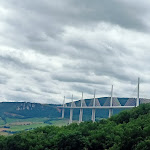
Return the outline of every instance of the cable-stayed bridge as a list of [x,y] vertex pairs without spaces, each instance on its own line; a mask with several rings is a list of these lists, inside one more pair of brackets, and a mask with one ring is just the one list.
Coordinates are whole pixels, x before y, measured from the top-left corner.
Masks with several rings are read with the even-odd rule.
[[126,109],[136,107],[143,103],[149,103],[150,101],[150,99],[139,98],[139,78],[138,78],[137,95],[137,97],[135,98],[128,98],[123,104],[120,99],[121,98],[113,97],[113,86],[112,84],[111,95],[110,97],[100,98],[96,98],[95,95],[96,91],[94,91],[94,97],[91,99],[83,99],[83,93],[82,91],[82,96],[81,100],[77,101],[73,101],[73,94],[72,97],[72,101],[69,103],[65,103],[65,98],[64,96],[63,106],[57,106],[62,109],[62,118],[64,118],[64,113],[65,109],[70,109],[70,118],[69,123],[72,123],[73,113],[73,109],[80,109],[79,118],[79,123],[83,121],[83,110],[86,109],[92,109],[92,114],[91,119],[94,123],[95,121],[95,117],[96,109],[109,109],[109,116],[110,118],[113,114],[113,109]]

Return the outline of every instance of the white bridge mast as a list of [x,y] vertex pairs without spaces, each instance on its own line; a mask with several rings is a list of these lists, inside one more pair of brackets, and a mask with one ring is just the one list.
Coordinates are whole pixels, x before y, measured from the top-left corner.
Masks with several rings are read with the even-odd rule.
[[64,112],[65,100],[65,95],[64,97],[63,103],[62,114],[62,120],[64,117]]
[[[93,108],[92,111],[92,121],[95,122],[95,108]],[[95,100],[96,102],[95,97],[96,90],[94,90],[94,96],[93,103],[93,107],[97,106],[96,105],[96,104]]]
[[113,84],[112,86],[111,93],[110,106],[112,108],[109,108],[109,118],[112,116],[113,112],[112,105],[113,107]]
[[69,124],[73,123],[72,122],[73,114],[73,94],[72,97],[72,101],[70,111],[70,117]]
[[81,105],[79,117],[79,123],[81,123],[83,118],[83,107],[82,109],[83,105],[83,92],[82,92]]
[[137,92],[137,96],[136,107],[140,106],[139,105],[139,90],[140,82],[140,78],[138,76],[138,83]]

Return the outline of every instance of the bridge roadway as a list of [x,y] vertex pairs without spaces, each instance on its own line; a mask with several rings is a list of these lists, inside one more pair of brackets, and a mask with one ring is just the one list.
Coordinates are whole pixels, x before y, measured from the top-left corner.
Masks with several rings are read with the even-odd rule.
[[76,106],[78,107],[73,107],[69,106],[65,107],[61,106],[57,106],[58,108],[62,108],[67,109],[65,108],[72,109],[117,109],[130,108],[137,107],[135,106],[84,106],[80,107]]

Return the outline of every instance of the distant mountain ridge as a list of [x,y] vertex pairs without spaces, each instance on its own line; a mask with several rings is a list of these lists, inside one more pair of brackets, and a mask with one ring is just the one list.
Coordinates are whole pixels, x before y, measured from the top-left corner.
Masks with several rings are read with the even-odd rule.
[[61,116],[61,111],[56,107],[59,105],[51,104],[42,104],[38,103],[22,102],[1,102],[0,105],[0,116],[2,117],[6,116],[10,117],[25,118],[39,117],[43,117],[56,118]]

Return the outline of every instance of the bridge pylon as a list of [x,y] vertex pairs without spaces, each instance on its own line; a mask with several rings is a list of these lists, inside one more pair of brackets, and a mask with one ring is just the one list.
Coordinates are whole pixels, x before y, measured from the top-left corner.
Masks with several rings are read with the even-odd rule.
[[73,123],[72,122],[73,114],[73,107],[72,109],[73,105],[73,94],[72,96],[72,101],[70,111],[70,117],[69,124]]
[[[92,121],[95,122],[95,108],[93,108],[92,111]],[[93,107],[97,106],[96,105],[96,101],[95,96],[96,90],[94,90],[94,96],[93,103]]]
[[138,76],[138,83],[137,92],[137,96],[136,107],[140,106],[139,105],[139,94],[140,82],[140,78]]
[[79,122],[80,124],[83,120],[83,107],[82,109],[83,105],[83,91],[82,93],[81,104],[80,108],[81,106],[80,111],[79,118]]
[[113,86],[112,84],[111,95],[110,103],[109,114],[109,119],[113,114],[113,108],[112,110],[113,102]]
[[64,110],[65,104],[65,95],[64,97],[63,103],[62,114],[62,119],[64,118],[64,114],[65,108]]

